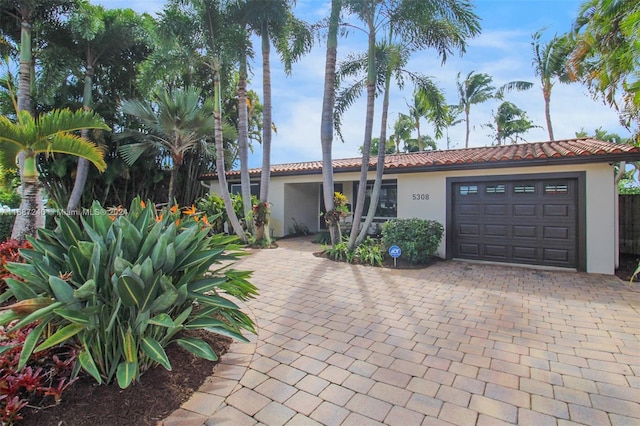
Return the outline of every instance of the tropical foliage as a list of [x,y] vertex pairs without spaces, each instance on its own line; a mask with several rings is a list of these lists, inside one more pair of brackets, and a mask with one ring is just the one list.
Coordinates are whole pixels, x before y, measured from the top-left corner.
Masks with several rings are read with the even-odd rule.
[[411,219],[396,219],[385,222],[382,226],[382,244],[387,249],[393,245],[400,246],[402,253],[402,257],[415,264],[422,263],[427,263],[436,252],[444,234],[444,228],[442,224],[436,221],[431,220]]
[[18,367],[22,367],[33,354],[68,341],[79,346],[78,360],[83,369],[99,383],[117,381],[120,387],[125,388],[135,381],[149,368],[159,364],[170,371],[171,365],[163,348],[174,342],[198,356],[214,360],[217,356],[203,340],[179,335],[184,330],[203,329],[245,341],[241,330],[255,332],[252,322],[228,296],[243,300],[254,296],[258,291],[246,279],[249,273],[215,265],[224,260],[234,260],[239,254],[233,238],[219,234],[210,236],[206,217],[201,217],[191,208],[183,214],[175,205],[157,212],[152,203],[135,199],[126,214],[112,215],[95,202],[89,215],[81,218],[80,225],[70,216],[60,216],[56,230],[39,230],[37,238],[28,238],[33,248],[21,250],[26,263],[7,264],[7,269],[22,280],[6,279],[8,287],[1,300],[16,299],[0,316],[0,325],[10,324],[8,331],[35,325],[22,350]]

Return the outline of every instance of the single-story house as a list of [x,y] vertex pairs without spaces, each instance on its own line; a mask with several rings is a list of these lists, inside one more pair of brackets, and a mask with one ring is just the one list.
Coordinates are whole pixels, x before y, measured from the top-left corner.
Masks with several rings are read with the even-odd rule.
[[[622,161],[640,161],[640,148],[586,138],[510,145],[387,155],[381,193],[376,218],[377,224],[392,218],[418,218],[436,220],[445,225],[445,235],[438,251],[439,257],[559,267],[592,273],[613,274],[618,262],[618,207],[614,165]],[[295,223],[306,225],[312,233],[325,227],[320,214],[323,208],[321,161],[272,165],[270,182],[271,232],[276,237],[284,236],[291,232]],[[335,190],[343,193],[355,204],[362,158],[333,160]],[[240,192],[240,171],[226,173],[231,192]],[[219,193],[217,175],[202,175],[201,180],[210,181],[210,193]],[[251,169],[252,193],[258,194],[260,169]],[[369,187],[374,179],[376,157],[371,159],[369,171]]]

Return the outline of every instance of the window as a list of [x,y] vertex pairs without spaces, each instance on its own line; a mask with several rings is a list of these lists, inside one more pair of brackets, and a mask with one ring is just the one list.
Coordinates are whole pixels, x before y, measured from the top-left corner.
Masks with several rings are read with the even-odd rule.
[[462,195],[474,195],[478,194],[478,189],[477,185],[460,185],[459,190],[459,194]]
[[[393,218],[397,217],[397,181],[388,180],[382,182],[378,204],[374,218]],[[368,182],[363,211],[363,218],[367,214],[369,207],[373,186],[373,182]],[[355,192],[357,195],[358,184],[355,182]]]
[[504,194],[506,190],[506,188],[505,184],[498,184],[496,185],[490,185],[486,186],[485,190],[486,194]]
[[535,185],[531,184],[518,184],[514,186],[514,193],[519,194],[531,194],[535,193]]
[[545,186],[544,190],[546,194],[567,194],[568,192],[568,188],[567,184],[545,184]]
[[[250,186],[250,191],[251,195],[258,197],[259,197],[259,183],[251,183]],[[230,187],[230,193],[236,195],[241,194],[241,184],[231,184]]]

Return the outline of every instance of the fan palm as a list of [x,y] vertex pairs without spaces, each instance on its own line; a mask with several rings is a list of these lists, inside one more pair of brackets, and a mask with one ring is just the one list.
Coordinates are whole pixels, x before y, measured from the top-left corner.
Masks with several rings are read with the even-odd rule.
[[214,104],[209,100],[201,102],[201,93],[199,89],[187,88],[168,91],[164,90],[156,92],[153,104],[137,100],[127,100],[122,102],[122,112],[137,118],[141,124],[141,129],[131,129],[121,134],[119,138],[132,137],[138,141],[120,146],[119,151],[125,161],[131,165],[146,151],[153,150],[168,152],[171,156],[169,189],[167,201],[170,205],[174,201],[176,177],[179,169],[182,164],[185,153],[193,149],[199,144],[208,147],[206,137],[214,131]]
[[76,132],[85,129],[93,129],[110,130],[100,117],[92,112],[80,110],[75,112],[64,110],[54,110],[35,119],[28,111],[17,111],[17,121],[13,122],[6,117],[0,115],[0,149],[4,165],[14,164],[19,155],[23,153],[21,181],[23,195],[22,201],[12,234],[12,238],[23,241],[27,235],[34,235],[36,230],[44,225],[43,203],[37,165],[38,155],[59,153],[73,155],[86,159],[95,165],[100,172],[107,169],[102,149],[87,139],[77,135]]

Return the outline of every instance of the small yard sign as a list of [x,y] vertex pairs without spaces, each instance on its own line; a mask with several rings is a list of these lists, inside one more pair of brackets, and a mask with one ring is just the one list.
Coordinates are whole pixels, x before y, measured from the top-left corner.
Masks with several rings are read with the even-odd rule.
[[401,254],[401,250],[399,246],[395,245],[394,245],[390,247],[388,251],[390,256],[394,259],[394,268],[396,265],[396,260]]

